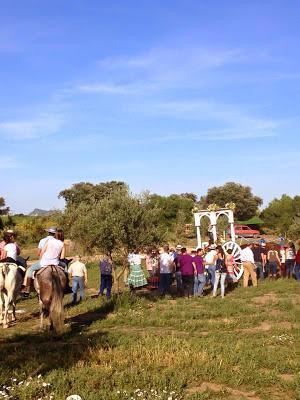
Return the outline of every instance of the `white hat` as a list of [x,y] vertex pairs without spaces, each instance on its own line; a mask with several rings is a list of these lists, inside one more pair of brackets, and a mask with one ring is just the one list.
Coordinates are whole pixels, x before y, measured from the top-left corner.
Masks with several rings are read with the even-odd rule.
[[182,247],[182,245],[178,244],[177,246],[176,244],[176,249],[180,250]]
[[57,232],[57,228],[55,227],[51,227],[47,229],[44,229],[49,233],[55,234]]

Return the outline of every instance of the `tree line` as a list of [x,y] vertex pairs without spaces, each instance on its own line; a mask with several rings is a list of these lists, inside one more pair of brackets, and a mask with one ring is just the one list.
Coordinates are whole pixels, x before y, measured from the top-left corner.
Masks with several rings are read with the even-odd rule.
[[[85,182],[77,183],[59,193],[59,197],[65,199],[65,209],[44,217],[11,216],[3,198],[0,198],[1,230],[14,227],[19,236],[18,240],[22,243],[37,242],[43,234],[43,229],[51,224],[63,226],[67,237],[75,241],[79,248],[84,252],[102,252],[110,255],[114,253],[124,254],[139,247],[160,244],[165,241],[184,241],[189,236],[194,237],[193,218],[192,210],[196,206],[201,209],[213,203],[223,208],[228,203],[235,202],[235,220],[246,220],[256,215],[263,219],[266,233],[282,234],[296,240],[300,237],[300,196],[291,197],[285,194],[279,199],[273,199],[261,213],[259,209],[263,201],[260,197],[254,195],[250,187],[233,182],[228,182],[221,186],[216,186],[208,189],[207,193],[199,198],[196,194],[192,193],[173,194],[166,196],[144,192],[138,195],[132,194],[127,184],[119,181],[112,181],[95,184]],[[220,219],[219,223],[222,229],[226,229],[227,220]],[[204,223],[203,230],[207,229]],[[187,229],[190,223],[191,229]]]

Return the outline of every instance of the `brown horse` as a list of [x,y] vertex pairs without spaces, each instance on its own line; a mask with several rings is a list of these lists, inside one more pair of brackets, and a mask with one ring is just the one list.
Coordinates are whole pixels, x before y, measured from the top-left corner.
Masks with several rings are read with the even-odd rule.
[[56,334],[62,333],[64,324],[63,307],[63,303],[64,291],[66,286],[67,280],[64,270],[58,266],[51,265],[42,268],[35,276],[34,283],[35,288],[39,296],[40,308],[40,328],[43,329],[43,320],[44,316],[49,316],[50,324],[50,330],[53,330]]

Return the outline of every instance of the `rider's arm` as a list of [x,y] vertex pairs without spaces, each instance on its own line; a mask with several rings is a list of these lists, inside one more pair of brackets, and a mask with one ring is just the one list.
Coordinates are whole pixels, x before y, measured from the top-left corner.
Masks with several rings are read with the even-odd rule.
[[60,259],[64,259],[65,257],[66,250],[65,245],[64,243],[60,256]]

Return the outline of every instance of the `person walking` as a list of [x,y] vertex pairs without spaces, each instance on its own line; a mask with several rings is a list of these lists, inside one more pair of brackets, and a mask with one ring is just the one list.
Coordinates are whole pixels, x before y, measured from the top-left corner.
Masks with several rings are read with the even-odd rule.
[[72,280],[72,305],[75,305],[77,301],[77,294],[79,288],[80,294],[80,301],[83,301],[85,293],[84,294],[84,289],[87,284],[87,270],[85,264],[81,262],[81,258],[79,255],[75,256],[75,260],[70,266],[68,270],[69,275]]
[[196,274],[194,278],[194,296],[197,297],[203,297],[203,291],[205,286],[206,280],[204,273],[204,269],[203,250],[199,247],[196,252],[196,256],[193,259],[193,265],[196,270]]
[[225,259],[225,254],[222,247],[218,245],[217,250],[216,269],[215,278],[215,282],[214,284],[212,297],[216,297],[218,285],[220,280],[221,292],[221,297],[224,298],[225,294],[225,280],[227,275],[227,271]]
[[295,262],[296,251],[294,243],[290,242],[289,242],[287,247],[286,250],[286,274],[287,278],[293,277],[292,276],[294,270]]
[[193,296],[194,284],[194,276],[197,275],[197,269],[194,263],[193,264],[194,259],[191,255],[187,253],[187,250],[184,246],[181,250],[181,254],[179,257],[179,263],[181,270],[183,286],[183,292],[185,297],[189,298]]
[[174,269],[174,262],[172,257],[169,253],[169,247],[170,246],[166,245],[163,247],[163,251],[160,255],[159,259],[160,275],[159,288],[159,292],[161,296],[165,296],[170,290],[172,275],[172,273]]
[[244,247],[241,251],[241,260],[243,265],[244,271],[244,277],[243,286],[246,287],[248,286],[249,276],[251,276],[252,284],[252,285],[256,287],[257,285],[257,276],[255,270],[255,265],[253,253],[252,248],[252,243],[248,243],[245,248]]

